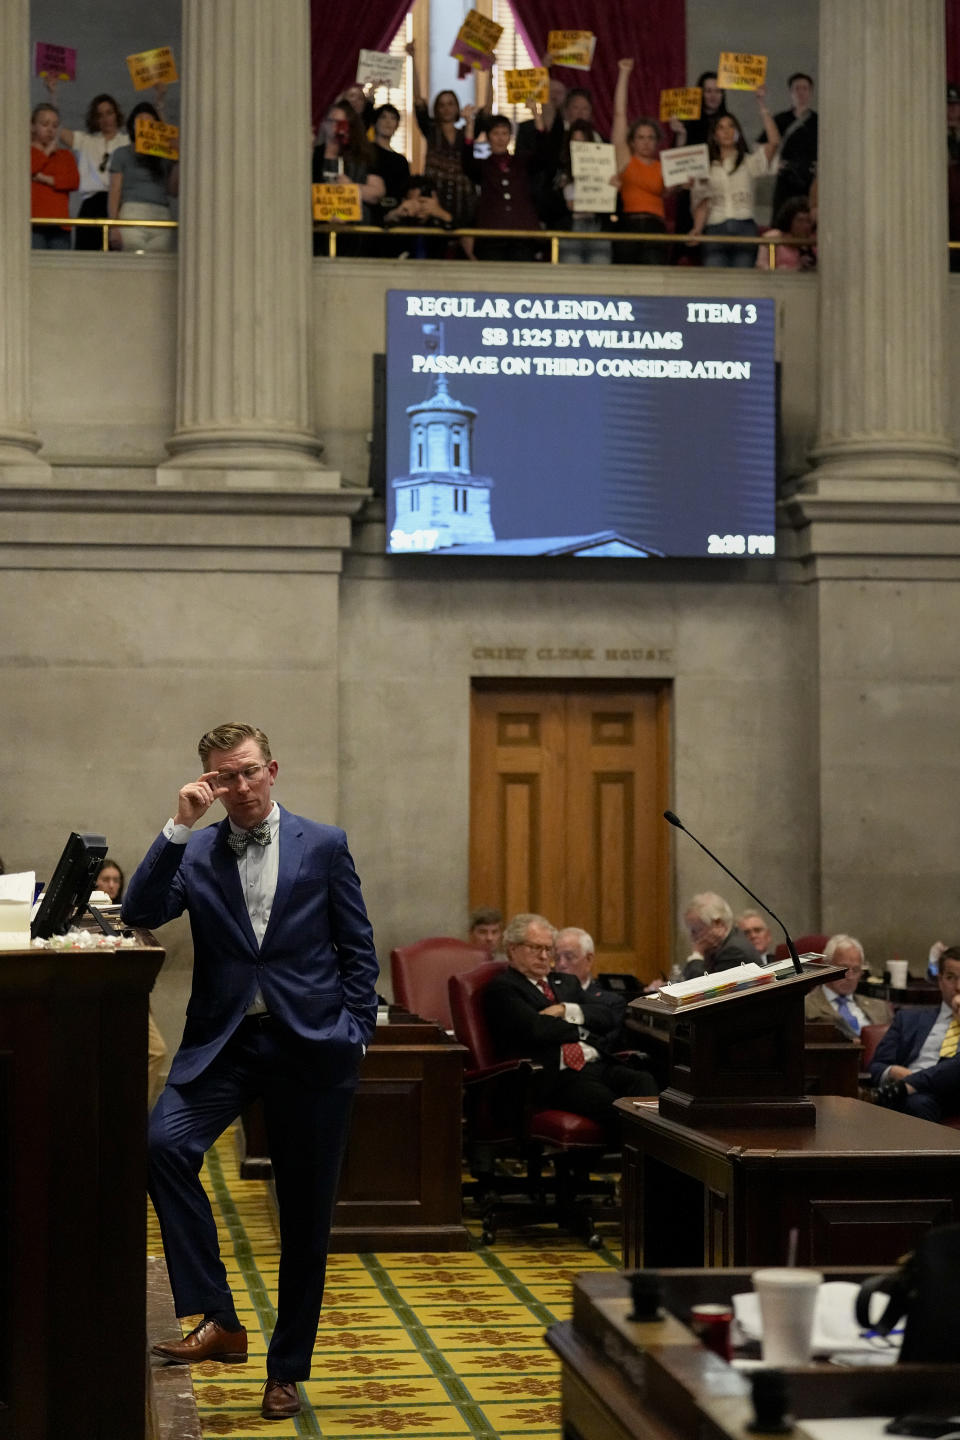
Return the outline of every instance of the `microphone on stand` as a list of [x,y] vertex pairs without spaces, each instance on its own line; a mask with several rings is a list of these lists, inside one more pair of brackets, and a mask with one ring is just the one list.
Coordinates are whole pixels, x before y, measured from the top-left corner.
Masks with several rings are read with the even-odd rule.
[[773,918],[783,931],[786,943],[796,974],[800,975],[804,973],[796,947],[782,920],[757,896],[705,845],[685,827],[677,815],[669,809],[663,812],[664,819],[687,834],[710,858]]

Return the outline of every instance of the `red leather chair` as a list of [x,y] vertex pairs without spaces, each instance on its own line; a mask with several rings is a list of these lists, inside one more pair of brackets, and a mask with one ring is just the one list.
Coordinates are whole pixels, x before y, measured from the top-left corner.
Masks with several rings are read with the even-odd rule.
[[[827,934],[813,933],[796,936],[795,945],[799,956],[809,952],[822,953],[829,937]],[[776,945],[774,954],[777,960],[788,959],[789,951],[785,943]]]
[[[535,1109],[530,1101],[529,1082],[535,1066],[527,1059],[500,1060],[486,1018],[484,996],[486,988],[505,962],[488,962],[449,977],[449,1000],[455,1036],[469,1050],[468,1068],[464,1076],[467,1151],[484,1208],[482,1243],[493,1243],[500,1214],[508,1209],[528,1223],[556,1222],[585,1236],[592,1249],[602,1244],[582,1195],[578,1169],[582,1171],[584,1159],[600,1160],[607,1147],[603,1129],[589,1118],[557,1109]],[[515,1179],[503,1185],[494,1168],[496,1155],[518,1155],[528,1161],[524,1187],[528,1197],[523,1205],[501,1203],[498,1193],[518,1186]],[[545,1153],[553,1158],[555,1204],[546,1204],[541,1162]]]
[[863,1071],[868,1072],[876,1050],[881,1040],[889,1028],[889,1023],[863,1025],[860,1031],[859,1038],[863,1046],[863,1053],[861,1059],[861,1067]]
[[452,1029],[447,985],[449,977],[456,972],[474,968],[487,958],[485,951],[453,937],[431,937],[391,951],[391,975],[395,1001],[411,1013],[436,1022],[448,1031]]

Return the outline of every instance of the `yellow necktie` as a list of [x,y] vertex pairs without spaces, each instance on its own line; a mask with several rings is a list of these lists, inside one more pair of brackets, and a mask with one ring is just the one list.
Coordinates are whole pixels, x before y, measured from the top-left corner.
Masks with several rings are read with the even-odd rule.
[[941,1045],[939,1059],[956,1057],[960,1040],[960,1019],[955,1015],[951,1019]]

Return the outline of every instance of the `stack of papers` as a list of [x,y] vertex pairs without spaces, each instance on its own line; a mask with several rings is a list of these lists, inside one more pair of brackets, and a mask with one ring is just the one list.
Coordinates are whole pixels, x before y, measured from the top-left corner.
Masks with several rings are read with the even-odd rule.
[[[740,991],[775,983],[779,966],[762,966],[758,964],[748,963],[687,980],[665,985],[657,992],[661,1000],[671,1008]],[[793,962],[786,962],[791,968]]]
[[35,886],[35,871],[0,875],[0,950],[28,948],[31,942],[30,925]]

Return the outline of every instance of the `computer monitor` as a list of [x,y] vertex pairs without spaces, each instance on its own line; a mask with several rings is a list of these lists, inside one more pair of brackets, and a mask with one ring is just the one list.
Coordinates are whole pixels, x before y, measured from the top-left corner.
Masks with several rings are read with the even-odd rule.
[[35,938],[48,938],[55,934],[64,934],[85,910],[95,886],[97,876],[108,850],[106,837],[98,834],[72,832],[64,848],[31,926],[31,935]]

